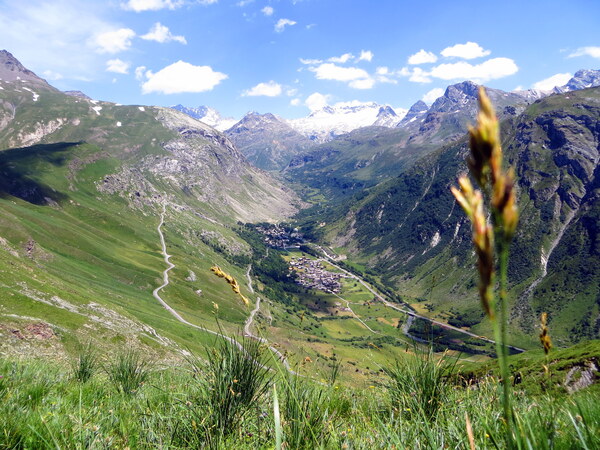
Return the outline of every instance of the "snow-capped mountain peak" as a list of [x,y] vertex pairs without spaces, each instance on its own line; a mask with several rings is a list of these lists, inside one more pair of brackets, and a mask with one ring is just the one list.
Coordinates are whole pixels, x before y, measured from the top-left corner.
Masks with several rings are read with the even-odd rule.
[[217,110],[206,106],[201,106],[194,108],[186,107],[180,104],[172,107],[172,108],[182,112],[220,131],[224,131],[234,125],[238,121],[232,118],[223,118]]
[[313,111],[309,116],[303,118],[288,120],[289,125],[300,133],[317,142],[324,142],[336,136],[347,133],[361,127],[376,126],[395,127],[408,111],[401,109],[395,109],[388,105],[381,105],[374,102],[365,102],[353,101],[351,102],[343,102],[325,106],[321,109]]

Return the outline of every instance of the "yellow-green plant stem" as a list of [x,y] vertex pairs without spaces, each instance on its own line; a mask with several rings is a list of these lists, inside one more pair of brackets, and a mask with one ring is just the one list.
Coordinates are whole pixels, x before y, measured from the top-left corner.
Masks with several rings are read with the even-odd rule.
[[513,420],[510,393],[510,383],[508,365],[507,320],[507,301],[506,297],[509,244],[504,236],[500,239],[499,248],[499,267],[500,279],[499,292],[500,316],[499,320],[500,336],[500,345],[497,349],[503,385],[503,402],[504,414],[507,425],[510,429]]

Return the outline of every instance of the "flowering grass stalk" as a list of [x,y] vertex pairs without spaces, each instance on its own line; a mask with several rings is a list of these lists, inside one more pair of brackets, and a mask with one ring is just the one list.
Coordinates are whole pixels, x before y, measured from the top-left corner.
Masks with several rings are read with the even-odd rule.
[[[507,344],[507,310],[506,299],[509,247],[518,222],[518,212],[514,187],[514,170],[503,170],[503,156],[499,133],[499,124],[491,103],[482,86],[479,91],[479,99],[480,111],[477,118],[477,126],[469,129],[471,154],[467,161],[470,173],[477,182],[482,191],[474,189],[468,177],[464,175],[458,179],[460,190],[454,187],[451,188],[453,194],[471,221],[473,228],[473,241],[478,259],[478,269],[480,277],[479,290],[482,306],[493,327],[503,386],[503,398],[504,418],[509,434],[515,423],[510,402],[510,392]],[[494,292],[496,277],[496,251],[498,252],[499,294],[497,299]],[[489,223],[484,197],[488,199],[492,222]]]

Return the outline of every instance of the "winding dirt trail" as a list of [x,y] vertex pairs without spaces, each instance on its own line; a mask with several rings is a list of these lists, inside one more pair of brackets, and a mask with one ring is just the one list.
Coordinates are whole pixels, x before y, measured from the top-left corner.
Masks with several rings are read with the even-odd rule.
[[[164,203],[160,222],[157,228],[160,238],[163,257],[167,267],[163,272],[163,284],[155,289],[153,293],[154,298],[174,317],[180,322],[186,325],[207,333],[220,337],[235,345],[239,349],[245,353],[244,347],[236,340],[228,336],[223,334],[192,323],[185,319],[165,301],[160,297],[159,292],[164,288],[170,284],[169,275],[169,271],[176,266],[170,262],[171,255],[167,253],[166,243],[162,229],[166,212],[166,206]],[[265,344],[278,358],[284,367],[290,374],[303,376],[292,370],[286,357],[278,350],[274,347],[265,339],[261,337],[253,335],[250,330],[255,315],[259,310],[261,298],[257,298],[256,307],[251,313],[244,326],[244,335]],[[250,292],[254,293],[251,284],[251,279],[249,274],[251,269],[251,264],[247,272]],[[254,362],[264,368],[267,367],[254,360]]]
[[252,281],[250,275],[250,273],[252,269],[252,264],[249,264],[248,268],[246,273],[248,290],[253,294],[254,294],[254,290],[252,285]]
[[237,346],[240,350],[245,351],[242,345],[233,338],[192,323],[183,318],[182,316],[160,297],[159,292],[164,288],[170,284],[168,272],[176,266],[170,262],[171,255],[167,253],[166,244],[162,228],[166,211],[166,205],[163,204],[163,210],[161,214],[161,220],[157,228],[160,238],[163,256],[167,267],[163,272],[163,284],[153,291],[153,295],[170,314],[180,322],[186,325],[210,334],[221,337],[233,344]]

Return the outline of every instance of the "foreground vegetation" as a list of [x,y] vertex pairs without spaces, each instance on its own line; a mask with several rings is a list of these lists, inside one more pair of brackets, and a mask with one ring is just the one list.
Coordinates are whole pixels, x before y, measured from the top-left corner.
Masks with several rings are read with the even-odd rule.
[[542,353],[510,356],[510,365],[518,369],[518,379],[511,377],[516,386],[511,390],[516,425],[513,438],[507,438],[502,421],[501,387],[494,364],[467,368],[456,367],[455,360],[418,349],[388,365],[366,390],[338,385],[335,367],[323,383],[271,370],[261,364],[270,358],[255,341],[244,342],[244,351],[222,339],[207,349],[207,360],[190,357],[178,367],[162,368],[129,351],[108,356],[96,354],[92,347],[83,348],[70,367],[42,361],[1,360],[0,366],[0,448],[250,448],[503,448],[510,447],[537,448],[598,448],[600,444],[600,391],[597,384],[569,395],[563,385],[568,368],[599,360],[600,342],[596,341],[555,352],[549,361]]

